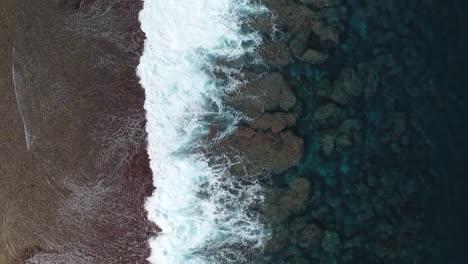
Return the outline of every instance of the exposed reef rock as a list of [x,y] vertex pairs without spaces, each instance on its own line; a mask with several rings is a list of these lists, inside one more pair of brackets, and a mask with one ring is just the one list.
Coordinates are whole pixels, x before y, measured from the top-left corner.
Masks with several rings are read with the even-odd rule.
[[265,172],[271,172],[277,174],[285,171],[292,166],[297,164],[299,160],[302,156],[303,150],[302,151],[303,140],[289,131],[283,132],[276,134],[269,132],[256,131],[250,128],[239,128],[233,135],[220,143],[218,147],[230,155],[233,159],[237,157],[244,161],[240,164],[233,166],[233,172],[238,175],[258,176]]
[[296,97],[280,73],[272,73],[261,77],[259,79],[250,81],[247,85],[229,97],[228,102],[235,108],[246,114],[249,118],[256,118],[266,111],[290,111],[296,102]]
[[[232,171],[238,175],[245,175],[258,177],[267,173],[280,174],[297,164],[303,155],[303,140],[288,129],[294,127],[300,110],[296,106],[297,100],[295,95],[281,73],[267,71],[258,77],[254,74],[246,72],[247,82],[245,86],[227,96],[227,102],[244,115],[243,123],[234,134],[218,143],[217,147],[230,155],[231,159],[240,159],[244,161],[232,167]],[[268,42],[259,49],[259,54],[263,56],[266,64],[286,66],[293,61],[287,46],[284,42]]]
[[[216,147],[229,155],[232,160],[242,160],[239,164],[234,165],[231,169],[234,174],[252,177],[260,177],[270,172],[276,174],[282,173],[298,163],[303,153],[303,140],[292,132],[287,130],[295,125],[298,114],[294,109],[296,102],[296,97],[280,73],[268,73],[258,78],[250,81],[238,91],[228,96],[227,100],[229,104],[245,115],[244,124],[232,135],[218,143]],[[269,46],[275,51],[278,46]]]
[[[306,5],[297,4],[290,1],[282,1],[266,0],[265,5],[271,9],[277,17],[275,24],[280,33],[280,37],[275,39],[276,47],[282,47],[279,49],[272,49],[266,53],[263,49],[261,53],[267,62],[276,61],[282,61],[277,66],[284,66],[285,62],[291,61],[291,55],[298,60],[313,64],[323,64],[329,57],[329,50],[339,44],[342,29],[337,22],[330,21],[330,16],[324,16],[320,9],[335,10],[334,7],[338,5],[338,1],[314,0],[304,0]],[[309,47],[309,42],[315,43],[314,47]],[[339,12],[335,12],[337,17],[340,16]],[[289,54],[285,48],[284,47],[289,47]],[[268,44],[269,47],[274,44]],[[277,58],[273,61],[271,58]]]
[[265,113],[258,118],[251,121],[247,121],[248,125],[253,129],[262,131],[266,131],[270,130],[272,132],[276,134],[282,131],[287,128],[293,127],[295,125],[297,117],[297,113],[288,113],[278,112],[276,113]]
[[263,58],[264,62],[272,66],[285,66],[295,61],[291,53],[289,48],[285,42],[274,42],[272,43],[268,43],[260,47],[257,53]]

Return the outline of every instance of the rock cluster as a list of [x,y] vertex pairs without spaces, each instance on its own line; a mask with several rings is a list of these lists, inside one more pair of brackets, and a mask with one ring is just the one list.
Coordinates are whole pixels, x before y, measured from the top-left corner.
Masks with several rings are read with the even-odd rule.
[[286,112],[291,110],[296,103],[296,97],[280,73],[272,73],[261,77],[260,79],[252,81],[246,84],[246,86],[231,95],[228,99],[230,104],[251,118],[257,118],[265,112]]
[[[339,8],[337,1],[303,1],[303,5],[287,1],[274,1],[268,0],[264,3],[275,15],[274,26],[268,19],[256,18],[253,27],[266,37],[266,41],[258,49],[258,54],[266,64],[267,70],[262,70],[259,78],[251,78],[245,87],[228,96],[227,100],[231,106],[245,114],[242,127],[233,135],[218,145],[227,152],[230,148],[233,155],[242,155],[251,163],[247,167],[248,174],[257,175],[264,171],[280,174],[297,164],[303,153],[303,141],[294,131],[296,120],[301,113],[301,109],[296,97],[283,73],[276,71],[277,67],[286,67],[296,62],[304,62],[318,65],[325,62],[329,57],[330,49],[339,44],[341,28],[324,19],[318,9],[335,10]],[[259,69],[252,69],[252,73],[246,72],[245,76],[255,76]],[[274,37],[276,31],[271,28],[277,28],[281,36]],[[355,93],[349,86],[346,92]],[[312,42],[318,44],[313,46],[308,44]],[[246,168],[238,168],[239,172]]]
[[291,130],[295,125],[299,113],[296,107],[297,101],[295,94],[280,72],[267,72],[259,78],[248,81],[245,86],[227,96],[227,103],[242,114],[244,118],[237,131],[227,138],[220,141],[216,146],[218,150],[228,154],[233,159],[240,156],[245,162],[234,165],[231,169],[234,174],[252,177],[260,177],[268,173],[279,174],[298,164],[303,154],[303,140]]
[[[288,134],[304,138],[306,152],[300,163],[284,160],[287,155],[280,151],[274,154],[278,158],[275,165],[262,161],[263,156],[256,157],[260,166],[270,166],[278,176],[273,178],[269,190],[269,205],[263,214],[273,229],[273,237],[265,251],[266,263],[422,263],[433,255],[427,249],[438,250],[434,239],[423,230],[430,223],[421,201],[428,201],[428,195],[433,187],[429,180],[438,177],[438,172],[427,166],[432,145],[424,127],[425,121],[421,111],[432,111],[429,103],[415,105],[410,102],[420,102],[421,94],[434,94],[433,79],[422,80],[420,70],[425,68],[424,56],[418,46],[422,47],[427,40],[419,35],[417,22],[423,12],[432,12],[433,2],[415,7],[404,1],[309,0],[291,1],[264,0],[265,5],[274,12],[276,32],[269,31],[268,27],[260,28],[262,35],[273,35],[271,41],[259,48],[259,53],[270,68],[280,72],[267,75],[253,82],[254,87],[246,87],[248,97],[235,101],[233,105],[254,120],[246,120],[242,135],[233,136],[253,139],[234,141],[252,152],[256,149],[255,142],[263,142],[263,135]],[[269,103],[261,101],[269,97],[255,90],[263,85],[276,87],[271,90],[274,97],[283,93],[284,103],[269,98]],[[283,164],[298,164],[294,169],[287,170]],[[398,21],[391,19],[391,15],[403,17]],[[262,155],[268,156],[266,149],[262,147]],[[440,105],[435,97],[432,105]],[[285,129],[295,132],[280,132]]]

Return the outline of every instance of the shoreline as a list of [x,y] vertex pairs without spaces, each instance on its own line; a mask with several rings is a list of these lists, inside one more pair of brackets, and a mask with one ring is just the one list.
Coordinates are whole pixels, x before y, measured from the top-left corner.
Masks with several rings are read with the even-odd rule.
[[[208,135],[200,139],[207,147],[207,158],[225,154],[227,159],[246,158],[228,171],[243,182],[260,182],[264,188],[266,207],[253,202],[248,208],[271,226],[273,235],[261,255],[253,257],[255,263],[375,263],[379,262],[426,263],[430,260],[466,258],[460,248],[466,237],[464,199],[466,147],[462,114],[466,109],[463,71],[468,63],[461,55],[467,41],[458,36],[466,23],[461,16],[446,18],[452,5],[434,1],[410,5],[404,0],[381,1],[363,0],[362,5],[352,0],[311,0],[289,1],[263,0],[264,4],[274,12],[267,17],[256,17],[244,24],[246,30],[257,30],[266,40],[257,50],[265,64],[238,65],[239,61],[218,63],[240,68],[249,83],[223,99],[232,107],[245,115],[231,135],[218,141],[217,137],[226,127],[212,125]],[[78,264],[147,263],[150,255],[149,238],[163,231],[148,220],[145,202],[156,191],[149,164],[144,91],[136,74],[145,36],[140,27],[138,15],[142,7],[140,0],[118,1],[106,6],[107,0],[6,0],[1,6],[0,55],[7,59],[0,66],[0,113],[6,126],[0,133],[0,156],[0,263],[16,264],[60,262]],[[30,146],[25,143],[23,120],[32,139]],[[213,78],[235,77],[221,72],[213,72]],[[16,42],[16,60],[10,53]],[[24,97],[15,98],[15,89]],[[12,76],[12,60],[17,72]]]
[[[17,42],[19,91],[33,99],[32,104],[19,100],[19,104],[27,103],[31,133],[35,139],[29,151],[24,147],[24,138],[20,136],[20,117],[15,100],[1,105],[6,107],[11,105],[4,116],[14,121],[12,129],[1,131],[2,140],[14,135],[15,141],[2,145],[1,153],[18,153],[11,156],[2,156],[0,193],[8,196],[0,204],[0,211],[4,209],[2,234],[4,243],[0,247],[0,261],[11,261],[15,263],[70,261],[76,264],[89,261],[100,263],[115,263],[113,259],[118,258],[120,263],[147,263],[146,259],[149,255],[148,238],[159,230],[147,220],[143,201],[153,193],[152,177],[146,152],[145,116],[143,107],[144,91],[140,86],[136,74],[136,67],[143,48],[144,35],[139,28],[138,14],[142,7],[142,2],[137,0],[120,2],[107,11],[98,2],[86,1],[80,7],[69,1],[40,0],[30,4],[26,1],[8,1],[5,11],[12,14],[10,21],[5,22],[6,30],[13,30],[12,38]],[[5,79],[1,86],[9,96],[8,100],[15,98],[11,80]],[[9,175],[19,175],[19,179],[5,177]],[[88,20],[93,15],[99,16],[97,20]],[[13,187],[17,180],[22,184],[17,187]],[[2,64],[6,69],[10,65]]]

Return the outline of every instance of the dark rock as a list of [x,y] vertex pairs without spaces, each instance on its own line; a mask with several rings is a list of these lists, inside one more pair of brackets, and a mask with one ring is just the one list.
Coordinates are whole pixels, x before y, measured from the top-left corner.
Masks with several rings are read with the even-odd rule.
[[341,148],[345,149],[351,147],[354,143],[359,144],[362,142],[362,138],[361,131],[363,125],[361,121],[358,119],[348,119],[347,121],[346,119],[338,129],[338,135],[336,141],[336,145]]
[[287,46],[284,42],[277,42],[273,43],[270,43],[263,46],[259,48],[258,53],[263,59],[266,63],[276,66],[285,66],[293,62],[294,62],[294,60]]
[[364,94],[367,100],[371,99],[374,96],[376,95],[378,87],[380,84],[380,65],[377,63],[364,63],[366,64],[361,64],[358,66],[359,70],[359,74],[360,74],[363,81],[364,89]]
[[288,244],[288,237],[291,235],[287,232],[286,228],[274,233],[273,235],[265,247],[265,251],[271,253],[284,251]]
[[340,31],[336,28],[329,25],[323,21],[318,13],[313,11],[305,5],[296,4],[292,2],[287,2],[272,0],[266,0],[265,5],[277,13],[277,23],[280,30],[294,35],[299,33],[305,35],[307,40],[312,33],[313,37],[319,41],[321,46],[328,48],[336,46],[339,42],[339,37]]
[[321,106],[315,111],[314,115],[314,119],[318,121],[322,121],[330,119],[337,113],[338,109],[336,105],[332,103],[328,103]]
[[407,122],[406,117],[404,113],[391,113],[385,122],[382,128],[384,132],[383,141],[386,142],[396,141],[401,138],[402,134],[403,135],[407,128]]
[[[283,222],[289,217],[290,213],[288,209],[286,208],[282,208],[276,204],[266,207],[266,208],[263,214],[269,223],[273,225],[277,225]],[[283,239],[283,237],[277,232],[275,232],[274,236],[276,236],[278,240],[279,239]],[[288,230],[286,228],[282,230]]]
[[394,233],[394,227],[388,223],[388,221],[384,219],[378,219],[377,222],[378,223],[376,227],[375,226],[375,231],[374,235],[380,240],[382,240],[384,241],[389,239]]
[[336,136],[333,132],[323,135],[320,139],[320,148],[323,153],[327,156],[331,155],[334,152],[336,143]]
[[[264,213],[264,215],[270,224],[276,225],[286,220],[293,210],[303,205],[304,202],[308,199],[310,191],[310,184],[308,180],[304,178],[298,178],[291,183],[288,190],[275,194],[280,196],[280,198],[267,207]],[[299,232],[304,229],[306,225],[296,220],[296,223],[291,227],[292,232]],[[275,236],[279,239],[281,239],[281,237],[286,231],[291,229],[282,229],[275,232]]]
[[333,86],[332,81],[328,78],[324,78],[318,82],[316,86],[316,94],[318,97],[325,98],[328,100],[333,88]]
[[300,2],[307,5],[311,5],[315,7],[320,9],[322,8],[326,8],[336,6],[339,4],[339,0],[300,0]]
[[266,131],[270,130],[276,134],[282,131],[287,127],[293,126],[296,122],[297,114],[293,113],[276,113],[272,114],[268,113],[265,113],[257,119],[248,122],[248,125],[252,128],[256,130]]
[[314,37],[318,39],[320,44],[325,48],[332,48],[337,46],[340,42],[340,31],[336,28],[326,24],[326,23],[320,20],[319,21],[315,21],[311,23],[311,27],[313,36]]
[[306,249],[310,249],[311,247],[319,244],[321,239],[322,239],[322,232],[320,228],[316,225],[313,223],[311,223],[307,225],[300,231],[298,239],[299,239],[299,246]]
[[300,33],[295,34],[289,42],[289,47],[291,51],[295,58],[300,59],[304,53],[307,48],[309,39],[308,33],[304,32],[300,32]]
[[265,111],[289,111],[296,103],[296,97],[287,84],[281,74],[277,73],[273,73],[262,77],[249,83],[239,91],[233,94],[229,95],[228,102],[234,107],[245,113],[248,116],[253,118],[257,117]]
[[309,195],[310,189],[310,184],[308,180],[304,178],[299,178],[295,180],[290,184],[290,189],[286,192],[284,196],[281,197],[278,203],[280,208],[286,209],[290,210],[300,206],[306,201]]
[[361,95],[363,91],[363,86],[361,81],[356,74],[354,70],[350,69],[344,69],[339,75],[337,79],[333,85],[333,90],[330,96],[331,99],[337,103],[342,105],[346,105],[350,102],[351,98]]
[[[284,5],[279,9],[274,9],[278,14],[278,19],[279,25],[283,27],[283,31],[290,32],[310,32],[312,22],[319,17],[315,13],[305,6],[296,4],[289,3]],[[269,0],[268,3],[273,1]]]
[[356,236],[344,241],[343,246],[344,249],[351,249],[361,247],[364,239],[362,236]]
[[218,144],[219,148],[227,153],[233,158],[240,155],[246,158],[249,164],[234,165],[232,169],[234,174],[243,174],[247,173],[250,176],[258,175],[265,171],[270,171],[276,174],[281,173],[285,171],[292,166],[296,165],[302,156],[303,152],[303,140],[289,131],[276,134],[269,132],[261,132],[255,131],[249,128],[240,128],[230,137]]
[[300,58],[303,61],[312,64],[320,64],[327,60],[329,56],[328,54],[323,52],[312,49],[307,49],[304,53]]

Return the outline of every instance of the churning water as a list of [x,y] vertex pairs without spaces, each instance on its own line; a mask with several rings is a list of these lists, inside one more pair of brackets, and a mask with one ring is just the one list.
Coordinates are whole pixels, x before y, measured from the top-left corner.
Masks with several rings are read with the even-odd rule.
[[146,0],[140,15],[140,21],[147,38],[139,66],[137,71],[146,94],[145,108],[147,112],[148,151],[156,190],[146,203],[149,218],[161,228],[162,232],[150,241],[152,252],[149,262],[161,264],[194,263],[236,263],[247,262],[248,251],[260,249],[268,237],[268,233],[256,214],[248,210],[249,205],[263,200],[261,187],[257,182],[241,183],[229,173],[229,158],[207,156],[205,151],[209,146],[201,140],[207,135],[214,120],[222,120],[226,129],[224,134],[228,133],[240,116],[223,103],[223,94],[243,84],[237,77],[221,84],[215,78],[213,72],[223,71],[232,75],[235,69],[217,65],[219,60],[228,61],[237,59],[254,50],[261,40],[255,32],[247,33],[242,30],[241,24],[244,18],[266,11],[263,7],[251,3],[247,0]]

